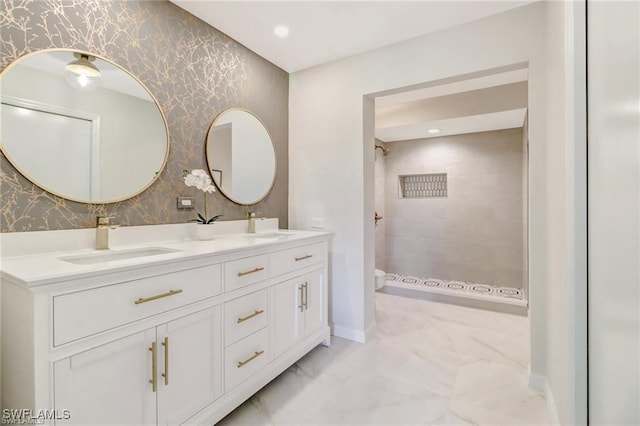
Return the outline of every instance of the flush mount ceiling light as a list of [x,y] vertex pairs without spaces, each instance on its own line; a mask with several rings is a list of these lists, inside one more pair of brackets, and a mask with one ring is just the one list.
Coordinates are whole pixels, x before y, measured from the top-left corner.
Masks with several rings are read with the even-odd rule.
[[282,38],[288,37],[289,33],[289,28],[283,25],[279,25],[274,28],[274,34],[279,37]]
[[430,128],[432,129],[428,129],[428,133],[432,134],[436,134],[441,132],[441,129],[437,128]]
[[96,58],[93,56],[87,54],[75,52],[73,55],[76,59],[65,66],[65,77],[68,83],[73,87],[80,90],[89,91],[97,89],[99,87],[101,78],[101,73],[97,67],[92,63]]

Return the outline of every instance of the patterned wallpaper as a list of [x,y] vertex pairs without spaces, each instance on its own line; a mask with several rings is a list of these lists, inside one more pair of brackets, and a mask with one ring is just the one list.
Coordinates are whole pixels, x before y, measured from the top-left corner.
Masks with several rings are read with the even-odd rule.
[[241,107],[251,110],[265,122],[274,140],[278,167],[275,184],[271,193],[260,203],[251,207],[235,205],[219,192],[209,195],[209,213],[224,214],[224,220],[244,218],[249,210],[258,211],[264,216],[279,217],[281,227],[287,227],[288,218],[288,74],[202,21],[167,1],[44,0],[0,0],[0,71],[17,58],[34,51],[46,48],[62,47],[95,52],[126,68],[140,79],[155,96],[167,118],[170,136],[170,152],[167,166],[152,186],[134,198],[113,204],[93,205],[68,201],[50,194],[31,183],[16,171],[4,157],[0,155],[0,232],[7,232],[84,228],[95,226],[95,217],[99,215],[116,216],[121,225],[137,225],[183,223],[194,217],[194,211],[179,211],[176,207],[176,196],[195,196],[198,209],[202,209],[202,194],[193,188],[187,188],[182,181],[182,169],[206,168],[204,145],[208,128],[215,116],[229,107]]

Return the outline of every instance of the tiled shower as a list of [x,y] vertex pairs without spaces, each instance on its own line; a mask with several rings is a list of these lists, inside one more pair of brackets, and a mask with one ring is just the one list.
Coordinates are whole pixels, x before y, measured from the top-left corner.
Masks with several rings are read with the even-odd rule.
[[526,233],[527,143],[526,128],[519,128],[386,143],[376,142],[390,150],[386,156],[376,149],[376,213],[384,218],[376,225],[376,268],[386,271],[388,285],[470,298],[525,305],[527,292]]

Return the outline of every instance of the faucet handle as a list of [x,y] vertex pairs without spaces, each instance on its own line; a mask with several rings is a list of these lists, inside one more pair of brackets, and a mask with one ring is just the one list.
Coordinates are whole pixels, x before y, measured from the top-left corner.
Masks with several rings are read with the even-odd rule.
[[120,224],[113,224],[109,221],[112,219],[115,219],[115,216],[98,216],[97,219],[97,226],[107,226],[111,228],[112,229],[114,229],[120,226]]
[[250,218],[255,218],[261,213],[259,212],[255,212],[251,211],[247,213],[247,217]]

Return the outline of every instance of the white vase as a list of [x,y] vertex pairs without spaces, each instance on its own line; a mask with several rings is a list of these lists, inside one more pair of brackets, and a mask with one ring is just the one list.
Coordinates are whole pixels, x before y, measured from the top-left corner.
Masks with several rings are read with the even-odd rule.
[[210,240],[214,238],[215,234],[215,228],[214,223],[208,224],[204,224],[196,223],[195,226],[195,235],[196,239],[201,240]]

